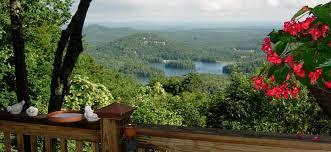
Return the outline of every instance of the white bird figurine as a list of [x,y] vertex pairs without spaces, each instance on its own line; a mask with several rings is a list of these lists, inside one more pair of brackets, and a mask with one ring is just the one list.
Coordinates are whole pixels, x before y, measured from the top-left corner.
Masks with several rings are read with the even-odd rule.
[[85,113],[86,111],[89,112],[94,112],[91,108],[91,106],[86,105],[84,109]]
[[11,106],[8,106],[7,108],[7,112],[11,112],[9,113],[14,114],[17,115],[15,114],[20,114],[23,108],[23,106],[25,103],[25,101],[23,100],[19,103],[15,104]]
[[91,108],[90,106],[85,106],[84,111],[84,117],[88,120],[86,121],[93,122],[98,121],[100,119],[96,113],[94,113],[94,112]]
[[27,115],[31,117],[37,116],[38,115],[38,111],[39,111],[36,107],[30,106],[26,111]]

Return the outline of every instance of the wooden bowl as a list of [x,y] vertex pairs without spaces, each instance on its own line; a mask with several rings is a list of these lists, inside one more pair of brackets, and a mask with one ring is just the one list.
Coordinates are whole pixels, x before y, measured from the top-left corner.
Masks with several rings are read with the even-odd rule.
[[84,118],[83,114],[81,112],[77,111],[54,111],[56,112],[49,113],[48,116],[48,120],[53,122],[62,123],[68,123],[82,121]]

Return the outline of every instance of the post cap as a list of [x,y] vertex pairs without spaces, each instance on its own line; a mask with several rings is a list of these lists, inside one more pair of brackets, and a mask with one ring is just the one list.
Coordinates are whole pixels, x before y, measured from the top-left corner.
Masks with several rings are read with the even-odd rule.
[[135,109],[127,105],[118,103],[113,103],[109,105],[100,109],[96,110],[96,112],[100,118],[106,118],[118,120],[121,120],[125,118],[130,116]]

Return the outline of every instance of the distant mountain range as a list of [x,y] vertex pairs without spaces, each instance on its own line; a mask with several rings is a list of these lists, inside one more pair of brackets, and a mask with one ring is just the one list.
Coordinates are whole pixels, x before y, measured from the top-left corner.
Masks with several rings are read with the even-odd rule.
[[195,48],[204,49],[218,49],[222,48],[223,49],[244,48],[252,48],[259,49],[262,40],[270,31],[270,29],[262,27],[260,28],[199,28],[194,29],[172,28],[161,29],[155,30],[156,29],[147,30],[137,29],[125,27],[121,28],[112,28],[104,26],[98,25],[91,25],[84,28],[84,33],[90,46],[95,46],[101,44],[99,43],[109,42],[119,38],[140,32],[151,32],[156,33],[168,40],[180,45],[184,45]]

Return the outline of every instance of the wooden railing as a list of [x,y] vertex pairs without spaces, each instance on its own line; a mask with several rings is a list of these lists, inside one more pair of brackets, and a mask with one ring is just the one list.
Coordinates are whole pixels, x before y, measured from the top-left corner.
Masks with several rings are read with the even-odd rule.
[[[17,146],[18,151],[37,151],[37,137],[42,137],[45,142],[44,150],[48,152],[52,151],[52,143],[56,138],[59,143],[61,152],[67,152],[67,140],[75,140],[76,150],[78,152],[83,151],[83,142],[87,142],[91,143],[92,151],[115,152],[119,152],[124,151],[126,143],[124,141],[132,140],[137,142],[138,151],[162,151],[195,152],[202,152],[209,151],[213,152],[224,151],[236,151],[240,152],[244,151],[251,152],[282,151],[300,152],[307,151],[331,151],[331,138],[327,136],[320,136],[320,140],[316,142],[312,142],[312,136],[300,136],[289,134],[279,134],[261,133],[245,131],[228,131],[217,129],[210,129],[194,128],[147,125],[128,125],[130,115],[134,109],[127,106],[118,104],[113,104],[97,111],[101,119],[99,122],[91,123],[84,121],[67,124],[59,124],[48,121],[46,116],[39,116],[32,118],[21,115],[11,115],[5,112],[0,113],[0,132],[3,132],[5,149],[4,151],[9,152],[13,150],[11,143],[13,141],[11,137],[16,136]],[[23,135],[30,135],[30,140],[31,150],[24,149],[24,140]],[[131,132],[128,138],[127,132]]]
[[[3,150],[6,152],[12,152],[11,137],[13,135],[16,139],[17,150],[20,152],[28,151],[37,152],[37,137],[42,137],[44,140],[44,150],[47,152],[51,152],[54,147],[52,143],[56,139],[60,144],[60,148],[61,152],[67,152],[67,140],[75,140],[75,148],[77,152],[83,152],[83,142],[92,142],[92,151],[97,152],[101,148],[105,152],[117,152],[121,151],[121,137],[123,128],[131,114],[133,109],[125,105],[117,104],[113,104],[103,108],[96,111],[101,119],[100,121],[94,123],[90,123],[86,121],[62,124],[51,122],[47,120],[47,115],[43,115],[35,117],[29,117],[25,115],[11,115],[5,112],[0,112],[0,132],[3,132],[5,149]],[[30,139],[30,145],[31,149],[24,149],[24,135],[29,135]],[[99,149],[99,143],[101,146]]]
[[150,148],[159,151],[194,152],[222,152],[226,151],[231,152],[300,152],[309,152],[316,151],[314,152],[331,151],[331,138],[328,136],[318,136],[320,137],[319,141],[313,142],[312,140],[312,136],[302,136],[298,137],[297,135],[289,134],[258,133],[253,131],[235,131],[216,129],[189,128],[185,127],[155,126],[156,125],[146,126],[139,126],[139,125],[133,128],[135,128],[137,136],[136,137],[139,143],[139,147],[144,148]]

